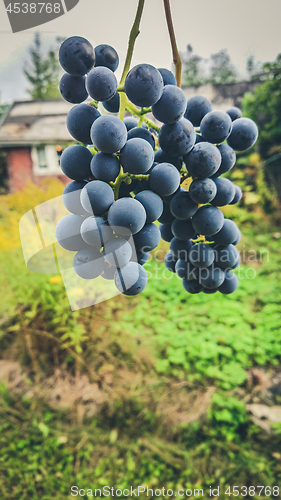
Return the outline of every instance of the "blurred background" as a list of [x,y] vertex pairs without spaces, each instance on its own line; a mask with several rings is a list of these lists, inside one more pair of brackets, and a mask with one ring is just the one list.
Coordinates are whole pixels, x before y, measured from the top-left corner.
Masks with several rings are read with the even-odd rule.
[[[88,1],[82,1],[66,16],[48,24],[53,31],[24,32],[19,34],[0,32],[3,49],[0,58],[0,274],[0,497],[4,499],[55,499],[72,498],[70,488],[73,484],[83,488],[146,486],[150,488],[202,488],[208,495],[210,486],[220,488],[220,498],[230,498],[224,492],[228,485],[272,487],[280,484],[281,474],[281,152],[281,47],[278,27],[281,5],[273,0],[260,10],[253,1],[235,3],[236,17],[233,12],[233,2],[203,2],[202,15],[198,18],[198,7],[181,1],[171,7],[183,66],[182,87],[187,97],[204,94],[216,108],[225,111],[232,106],[241,107],[244,116],[252,118],[259,127],[259,141],[248,152],[237,154],[237,165],[226,175],[243,189],[241,203],[222,208],[225,217],[233,219],[242,231],[242,238],[238,246],[242,263],[236,271],[240,280],[239,289],[232,295],[188,295],[175,275],[166,271],[163,262],[168,246],[163,240],[145,267],[150,274],[148,286],[139,297],[118,296],[104,303],[75,312],[71,311],[60,274],[34,274],[25,267],[19,236],[19,219],[30,209],[61,194],[67,178],[60,173],[59,154],[72,142],[64,121],[71,106],[60,97],[57,85],[62,74],[58,62],[58,48],[65,37],[77,34],[88,38],[94,46],[104,42],[113,45],[120,55],[119,78],[125,60],[127,41],[137,2],[124,0],[118,10],[111,2],[91,2],[93,16],[87,16]],[[172,57],[161,1],[146,4],[133,63],[145,62],[172,70]],[[268,494],[264,489],[259,498],[268,498]],[[84,294],[83,289],[76,289],[75,294]]]

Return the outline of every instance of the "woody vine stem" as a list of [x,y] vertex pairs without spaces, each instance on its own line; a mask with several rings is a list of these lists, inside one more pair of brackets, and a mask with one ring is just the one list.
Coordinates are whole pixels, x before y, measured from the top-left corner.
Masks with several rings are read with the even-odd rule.
[[[126,76],[129,71],[136,39],[140,32],[140,23],[143,11],[145,0],[139,0],[136,15],[130,33],[126,58],[121,78],[117,90],[120,95],[119,119],[124,119],[125,110],[139,117],[139,126],[144,121],[149,127],[159,131],[159,127],[145,117],[146,114],[151,111],[151,108],[141,108],[140,110],[128,101],[127,97],[124,91],[124,85]],[[175,74],[178,87],[181,87],[181,61],[178,50],[172,21],[170,5],[170,0],[163,0],[167,25],[171,43],[174,65],[175,63]],[[121,171],[115,182],[110,182],[115,194],[115,199],[118,199],[119,189],[122,182],[123,181],[130,183],[133,178],[140,180],[144,178],[148,179],[149,175],[140,176],[123,173],[122,168]]]

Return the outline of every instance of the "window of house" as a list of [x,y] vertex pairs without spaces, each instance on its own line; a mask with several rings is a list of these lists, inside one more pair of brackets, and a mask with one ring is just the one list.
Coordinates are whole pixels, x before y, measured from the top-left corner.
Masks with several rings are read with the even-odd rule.
[[45,147],[37,147],[36,150],[37,150],[38,162],[38,166],[41,170],[41,168],[46,169],[47,167],[47,161],[46,156]]
[[57,152],[57,145],[44,145],[36,146],[32,147],[31,153],[33,165],[33,171],[34,175],[58,175],[62,174],[59,163],[59,156]]

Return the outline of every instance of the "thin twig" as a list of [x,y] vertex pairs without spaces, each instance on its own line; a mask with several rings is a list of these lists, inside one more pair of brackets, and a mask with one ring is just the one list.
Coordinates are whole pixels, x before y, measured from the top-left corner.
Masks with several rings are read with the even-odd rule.
[[135,41],[140,32],[139,28],[145,0],[139,0],[136,14],[134,22],[130,33],[127,52],[126,58],[123,71],[119,85],[122,88],[124,85],[125,79],[128,72],[130,68],[131,61],[133,53]]
[[175,65],[175,75],[178,87],[181,87],[181,70],[182,66],[180,56],[178,50],[174,31],[169,0],[163,0],[164,2],[164,6],[166,19],[172,48],[173,60],[173,61]]
[[128,100],[126,95],[124,91],[124,87],[125,79],[130,68],[131,61],[134,49],[135,41],[140,32],[139,28],[145,0],[139,0],[136,14],[134,22],[130,33],[127,52],[125,63],[120,82],[119,81],[118,89],[122,89],[122,92],[120,94],[120,100],[119,117],[122,121],[124,119],[125,111]]

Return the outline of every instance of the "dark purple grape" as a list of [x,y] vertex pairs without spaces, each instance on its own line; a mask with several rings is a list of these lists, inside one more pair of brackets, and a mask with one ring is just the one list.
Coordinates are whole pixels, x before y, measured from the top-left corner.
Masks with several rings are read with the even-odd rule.
[[187,101],[186,110],[184,115],[186,119],[187,119],[196,127],[200,126],[201,121],[206,114],[212,110],[212,106],[210,102],[206,97],[197,95],[191,98]]
[[73,76],[80,77],[88,73],[95,63],[95,54],[92,46],[88,40],[82,37],[77,36],[73,36],[66,39],[62,44],[59,51],[59,60],[62,67],[67,73]]
[[103,44],[96,46],[94,50],[95,54],[95,67],[96,67],[100,66],[109,68],[111,71],[115,72],[118,67],[119,63],[119,59],[118,55],[116,51],[112,46],[104,44]]

